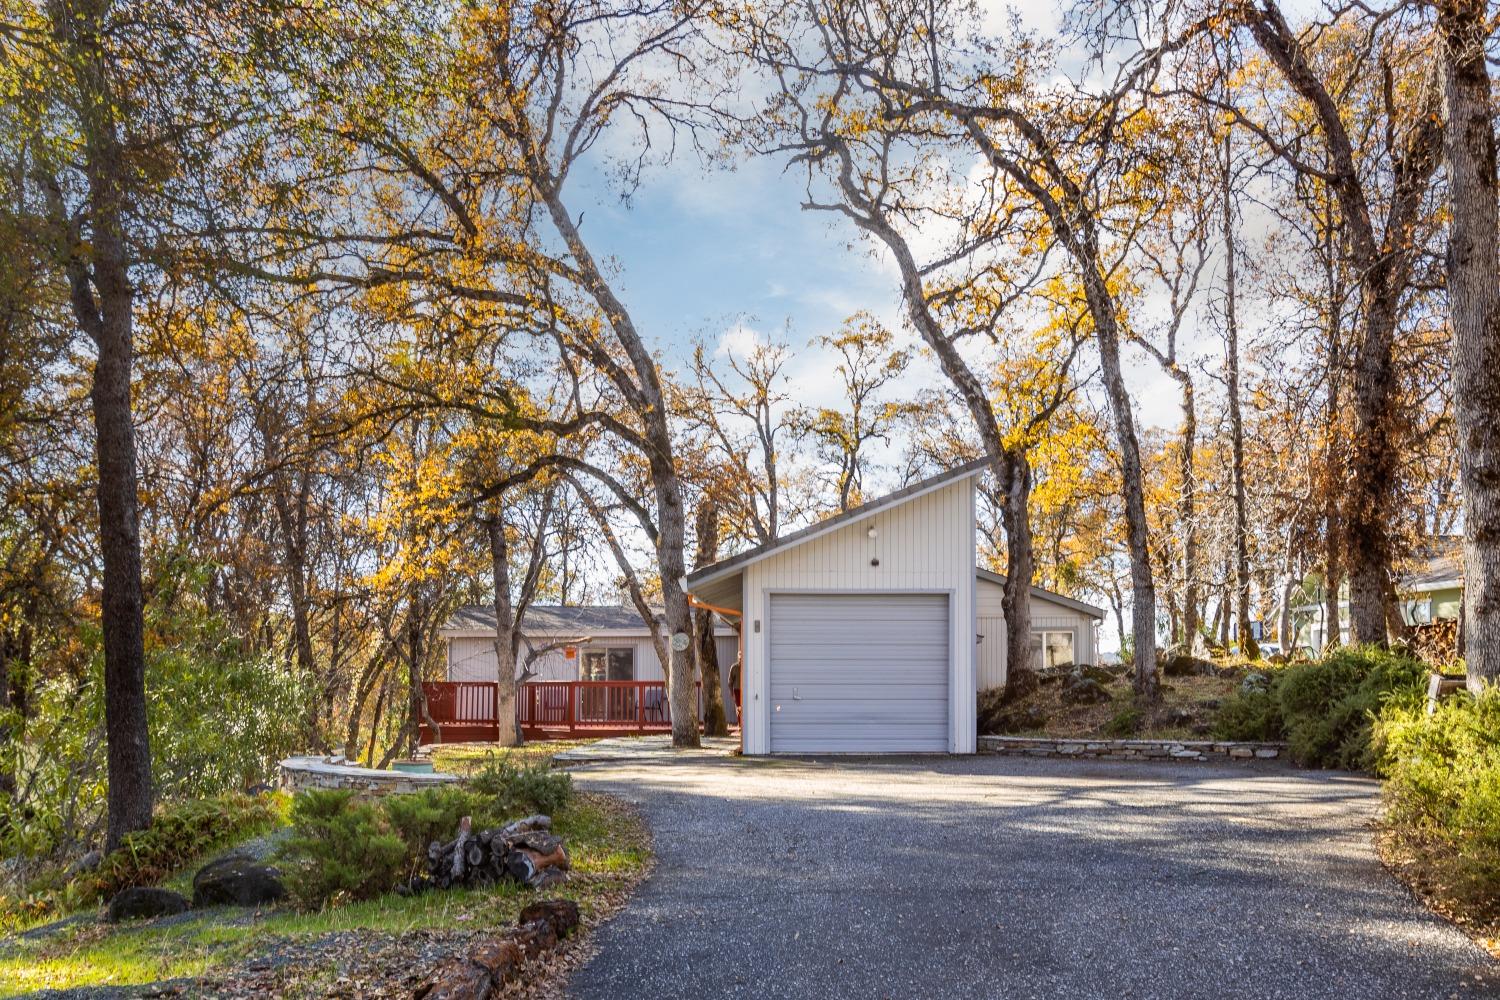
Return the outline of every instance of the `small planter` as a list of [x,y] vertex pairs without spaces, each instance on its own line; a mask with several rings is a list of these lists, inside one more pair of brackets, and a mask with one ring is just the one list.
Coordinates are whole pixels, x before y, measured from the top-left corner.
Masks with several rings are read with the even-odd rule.
[[422,760],[408,759],[406,760],[396,760],[391,762],[390,768],[395,771],[411,774],[434,774],[434,766],[430,760]]

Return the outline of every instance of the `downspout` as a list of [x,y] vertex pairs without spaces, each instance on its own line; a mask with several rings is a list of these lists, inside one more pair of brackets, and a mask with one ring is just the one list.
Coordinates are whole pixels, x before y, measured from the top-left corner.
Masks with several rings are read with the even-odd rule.
[[739,696],[741,700],[736,708],[741,731],[740,754],[744,755],[745,727],[743,717],[743,687],[746,671],[744,656],[743,611],[714,605],[703,601],[691,593],[686,593],[687,599],[690,606],[716,613],[722,616],[731,616],[741,619],[741,625],[738,631],[738,654],[741,671]]

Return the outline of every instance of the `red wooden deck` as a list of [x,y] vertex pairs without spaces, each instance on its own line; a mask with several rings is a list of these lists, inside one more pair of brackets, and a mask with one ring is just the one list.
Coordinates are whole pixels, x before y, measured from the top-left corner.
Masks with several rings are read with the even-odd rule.
[[[523,683],[517,690],[517,714],[525,739],[538,740],[631,735],[671,731],[671,720],[665,681],[548,681]],[[495,741],[498,737],[497,708],[498,686],[495,682],[424,682],[428,712],[441,731],[440,741],[424,720],[419,737],[422,744],[441,742]],[[701,688],[699,684],[699,719],[702,712]]]

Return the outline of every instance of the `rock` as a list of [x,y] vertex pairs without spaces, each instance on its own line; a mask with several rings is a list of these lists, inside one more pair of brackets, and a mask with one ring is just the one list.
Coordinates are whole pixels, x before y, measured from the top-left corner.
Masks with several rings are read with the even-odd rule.
[[1112,700],[1112,697],[1100,682],[1082,676],[1078,676],[1067,683],[1062,692],[1061,697],[1065,703],[1074,704],[1094,704]]
[[578,905],[574,900],[560,899],[545,899],[531,903],[521,910],[516,924],[523,926],[538,920],[548,920],[559,938],[565,937],[580,924],[580,914]]
[[185,912],[189,907],[189,901],[179,893],[166,889],[146,887],[133,887],[122,890],[111,900],[108,909],[108,918],[112,923],[125,920],[147,919]]
[[1279,756],[1279,751],[1274,748],[1257,748],[1254,752],[1255,757],[1262,759],[1272,759]]
[[1092,665],[1082,665],[1076,669],[1075,675],[1107,685],[1115,679],[1115,675],[1103,668]]
[[1196,717],[1191,710],[1180,707],[1174,707],[1166,710],[1162,718],[1163,722],[1170,726],[1189,726],[1194,722]]
[[1162,661],[1162,671],[1165,676],[1174,677],[1201,675],[1212,676],[1218,668],[1212,662],[1189,654],[1185,652],[1175,652],[1165,657]]
[[254,859],[243,855],[232,854],[209,862],[193,876],[193,906],[221,905],[260,906],[281,900],[286,895],[279,871],[273,867],[257,863]]
[[[991,735],[1000,735],[1043,728],[1048,720],[1046,714],[1036,704],[1019,702],[1005,697],[1005,690],[1000,687],[981,691],[978,698],[977,715],[978,732]],[[1028,676],[1035,678],[1035,673],[1027,672]]]
[[1245,675],[1240,684],[1240,690],[1242,694],[1268,690],[1270,685],[1270,677],[1264,673],[1252,672]]
[[72,877],[85,872],[93,871],[102,863],[103,853],[97,849],[92,849],[73,862],[67,869],[67,876]]

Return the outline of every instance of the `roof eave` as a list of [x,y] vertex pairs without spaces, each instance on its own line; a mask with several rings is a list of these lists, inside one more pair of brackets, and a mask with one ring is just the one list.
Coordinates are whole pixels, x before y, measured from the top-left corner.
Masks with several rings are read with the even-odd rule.
[[737,555],[690,573],[686,577],[687,589],[691,591],[739,573],[749,566],[773,555],[809,541],[945,487],[981,474],[990,467],[991,459],[986,457],[975,460],[872,501]]

